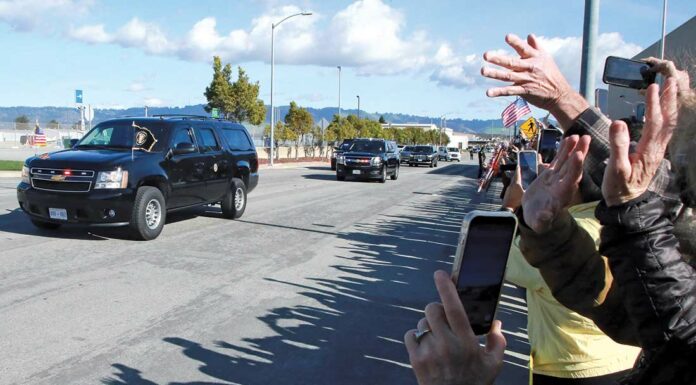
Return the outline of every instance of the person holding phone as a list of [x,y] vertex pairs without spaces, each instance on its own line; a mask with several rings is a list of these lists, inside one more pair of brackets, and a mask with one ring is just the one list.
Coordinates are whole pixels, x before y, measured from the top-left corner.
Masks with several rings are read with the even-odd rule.
[[[631,369],[641,348],[617,343],[607,336],[589,319],[565,307],[554,298],[550,289],[543,279],[540,272],[526,261],[520,249],[518,236],[512,247],[508,261],[505,276],[507,281],[526,289],[527,315],[527,332],[530,345],[530,369],[532,377],[531,385],[561,384],[578,384],[607,385],[614,384]],[[594,216],[594,211],[601,198],[601,192],[586,187],[591,185],[586,182],[580,184],[573,194],[568,211],[582,229],[599,242],[600,225]],[[520,182],[522,176],[521,167],[516,172],[507,193],[502,202],[503,207],[514,210],[520,207],[525,189]]]

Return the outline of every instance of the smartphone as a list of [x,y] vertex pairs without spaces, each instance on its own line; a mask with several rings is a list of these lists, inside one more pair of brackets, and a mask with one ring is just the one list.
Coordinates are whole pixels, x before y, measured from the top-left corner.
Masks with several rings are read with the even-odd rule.
[[476,210],[467,214],[464,219],[452,272],[452,277],[474,333],[480,335],[488,333],[494,320],[503,282],[507,261],[517,226],[517,220],[514,214],[507,212],[494,212]]
[[656,73],[650,70],[650,65],[645,62],[610,56],[606,59],[603,77],[604,83],[628,88],[639,89],[645,89],[651,84],[655,82],[656,77]]
[[557,147],[562,137],[562,133],[556,129],[548,129],[548,128],[541,131],[537,149],[538,153],[541,154],[542,162],[546,163],[550,163],[556,155],[557,151]]
[[518,164],[520,168],[521,174],[521,182],[522,186],[525,191],[538,175],[538,161],[537,152],[533,150],[525,150],[518,153]]

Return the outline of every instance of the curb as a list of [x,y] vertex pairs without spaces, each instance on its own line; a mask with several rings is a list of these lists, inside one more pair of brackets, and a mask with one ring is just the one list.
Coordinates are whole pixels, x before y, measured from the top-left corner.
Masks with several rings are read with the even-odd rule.
[[259,165],[259,170],[272,170],[289,169],[293,169],[306,167],[313,166],[324,166],[330,168],[330,162],[298,162],[296,163],[278,163],[271,166],[267,164]]
[[0,178],[21,178],[21,171],[0,171]]

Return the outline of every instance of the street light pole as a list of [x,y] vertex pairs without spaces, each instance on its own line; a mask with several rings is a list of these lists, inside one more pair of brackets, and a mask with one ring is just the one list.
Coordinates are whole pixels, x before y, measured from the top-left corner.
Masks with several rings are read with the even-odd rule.
[[340,123],[341,113],[341,68],[342,70],[341,66],[337,66],[338,70],[338,115],[339,121]]
[[301,12],[286,17],[276,23],[272,23],[271,44],[271,89],[270,93],[271,111],[271,123],[270,146],[270,166],[273,166],[274,156],[274,131],[275,121],[274,102],[273,98],[274,92],[274,34],[275,28],[285,21],[293,17],[298,16],[308,16],[313,14],[310,12]]
[[360,95],[356,95],[357,99],[358,106],[357,111],[357,116],[359,120],[360,118]]
[[667,4],[667,0],[663,0],[663,4],[662,25],[662,33],[660,43],[660,59],[664,61],[664,46],[666,30],[666,24]]

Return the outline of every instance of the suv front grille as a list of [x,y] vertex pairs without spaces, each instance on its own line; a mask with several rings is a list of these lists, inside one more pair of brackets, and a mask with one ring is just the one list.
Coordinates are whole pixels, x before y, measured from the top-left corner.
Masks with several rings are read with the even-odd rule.
[[68,192],[88,192],[92,184],[95,172],[90,170],[53,169],[45,168],[31,168],[31,179],[32,187],[36,189],[51,191]]
[[371,163],[371,158],[363,157],[346,157],[345,161],[346,165],[357,166],[369,166]]

